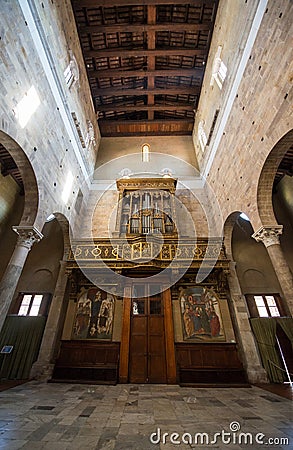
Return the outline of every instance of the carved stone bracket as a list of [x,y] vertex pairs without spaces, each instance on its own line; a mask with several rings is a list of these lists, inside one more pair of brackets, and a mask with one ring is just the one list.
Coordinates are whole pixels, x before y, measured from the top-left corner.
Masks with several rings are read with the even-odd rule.
[[273,226],[264,226],[262,227],[251,236],[258,242],[263,242],[263,244],[267,247],[268,247],[272,245],[279,244],[279,237],[282,233],[283,227],[283,225],[277,225]]
[[43,237],[43,234],[34,227],[32,226],[13,226],[12,228],[18,235],[18,240],[17,245],[20,246],[24,247],[30,250],[33,244],[40,241]]

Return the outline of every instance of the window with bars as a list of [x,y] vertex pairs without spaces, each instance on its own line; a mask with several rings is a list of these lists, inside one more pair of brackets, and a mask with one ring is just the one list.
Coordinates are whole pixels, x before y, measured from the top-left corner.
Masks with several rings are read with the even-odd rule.
[[51,294],[47,293],[37,293],[20,293],[17,298],[16,301],[9,312],[11,314],[15,314],[21,316],[43,316],[47,315],[51,298]]
[[246,297],[251,317],[279,317],[285,315],[282,306],[281,299],[279,294],[256,294],[254,295],[247,295]]

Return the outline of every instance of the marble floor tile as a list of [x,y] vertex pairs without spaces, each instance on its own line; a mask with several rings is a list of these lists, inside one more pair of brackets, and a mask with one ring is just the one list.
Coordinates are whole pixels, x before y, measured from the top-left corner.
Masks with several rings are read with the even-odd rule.
[[[65,384],[50,384],[33,381],[0,393],[0,450],[128,450],[151,450],[220,449],[236,450],[248,448],[253,449],[264,448],[268,450],[293,448],[292,415],[292,401],[255,387],[250,388],[200,389],[166,385],[138,385],[94,386]],[[254,442],[250,445],[238,441],[241,432],[251,435],[253,440],[258,433],[264,434],[264,446]],[[221,441],[219,437],[222,432],[234,435],[234,441],[228,444]],[[268,443],[269,438],[278,439],[273,443]],[[213,441],[215,433],[219,434],[217,440]],[[210,440],[195,441],[201,438]]]

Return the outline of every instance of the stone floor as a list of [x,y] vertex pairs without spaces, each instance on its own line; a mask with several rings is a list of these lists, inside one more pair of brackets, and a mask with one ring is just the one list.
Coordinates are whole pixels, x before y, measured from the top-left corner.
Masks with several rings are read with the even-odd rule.
[[96,386],[64,384],[49,384],[32,381],[0,393],[0,448],[10,450],[18,449],[75,450],[79,449],[86,450],[141,450],[207,449],[235,449],[246,448],[293,449],[292,406],[291,401],[256,387],[248,388],[204,388],[198,389],[167,385],[138,385]]

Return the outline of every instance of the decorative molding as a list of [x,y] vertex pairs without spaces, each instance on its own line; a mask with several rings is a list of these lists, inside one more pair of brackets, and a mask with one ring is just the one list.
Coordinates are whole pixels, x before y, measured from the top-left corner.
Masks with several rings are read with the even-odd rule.
[[40,241],[43,237],[43,234],[34,227],[32,226],[13,226],[12,229],[19,235],[17,245],[25,247],[29,250],[30,250],[33,244]]
[[174,244],[174,239],[164,239],[164,242],[158,241],[153,237],[153,242],[147,242],[145,237],[136,237],[134,238],[128,238],[127,243],[124,238],[118,239],[99,239],[78,241],[72,242],[71,249],[68,261],[68,268],[84,267],[89,268],[97,268],[101,267],[105,264],[116,271],[127,268],[139,267],[155,267],[164,268],[169,266],[172,261],[176,260],[176,266],[174,269],[182,269],[191,263],[191,267],[200,267],[204,259],[207,267],[211,264],[218,268],[222,268],[229,269],[229,262],[226,257],[220,241],[216,239],[212,242],[209,240],[195,242],[187,239],[180,239],[180,242]]
[[151,189],[156,189],[167,190],[174,194],[176,188],[177,180],[173,178],[134,178],[132,179],[120,179],[116,181],[117,188],[121,193],[125,190]]
[[279,235],[281,235],[283,230],[283,225],[276,225],[274,226],[263,226],[252,235],[252,236],[257,242],[261,242],[267,247],[271,246],[272,245],[280,244],[279,239]]

